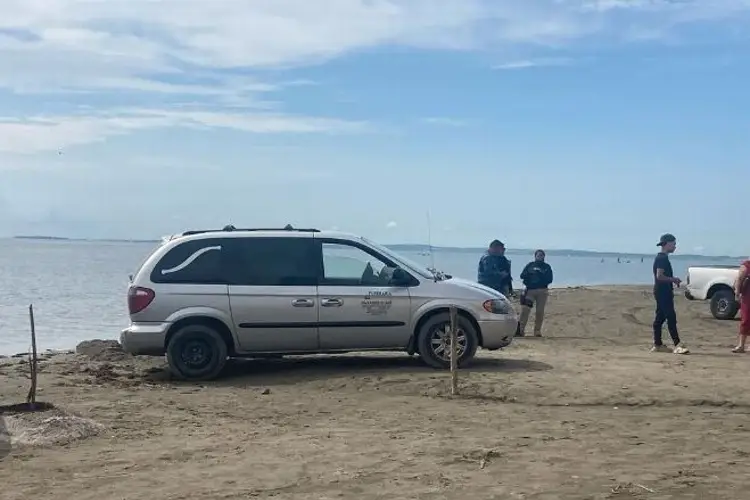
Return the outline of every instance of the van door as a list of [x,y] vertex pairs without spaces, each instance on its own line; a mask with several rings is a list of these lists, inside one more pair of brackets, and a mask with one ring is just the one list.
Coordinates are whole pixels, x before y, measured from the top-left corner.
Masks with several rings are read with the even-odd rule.
[[295,233],[282,237],[243,237],[231,238],[230,262],[228,271],[230,306],[240,348],[244,352],[301,352],[318,350],[318,308],[317,285],[318,266],[314,256],[315,248],[311,234]]
[[393,262],[364,245],[345,240],[326,238],[316,238],[322,257],[322,274],[318,289],[320,305],[319,314],[319,335],[321,349],[340,350],[406,348],[411,336],[411,300],[408,288],[390,286],[388,272],[396,266]]

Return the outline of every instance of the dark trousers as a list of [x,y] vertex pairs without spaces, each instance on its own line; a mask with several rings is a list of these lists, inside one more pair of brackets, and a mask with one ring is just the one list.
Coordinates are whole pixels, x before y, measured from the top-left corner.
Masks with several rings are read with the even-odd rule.
[[678,345],[680,340],[677,328],[677,320],[674,301],[674,292],[670,289],[664,290],[655,290],[654,295],[656,302],[656,306],[655,317],[653,325],[653,335],[654,345],[658,346],[663,344],[662,339],[662,326],[666,320],[668,330],[674,344]]

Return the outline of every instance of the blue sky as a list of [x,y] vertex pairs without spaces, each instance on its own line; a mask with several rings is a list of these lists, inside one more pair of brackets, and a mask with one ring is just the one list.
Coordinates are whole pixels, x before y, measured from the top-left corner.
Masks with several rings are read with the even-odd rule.
[[37,233],[85,237],[156,237],[190,228],[225,225],[262,226],[292,224],[353,231],[386,243],[427,241],[427,212],[431,212],[433,245],[482,246],[497,236],[509,246],[651,252],[661,232],[674,232],[683,252],[740,255],[750,252],[747,225],[750,167],[750,0],[367,0],[127,0],[5,0],[0,26],[0,235]]

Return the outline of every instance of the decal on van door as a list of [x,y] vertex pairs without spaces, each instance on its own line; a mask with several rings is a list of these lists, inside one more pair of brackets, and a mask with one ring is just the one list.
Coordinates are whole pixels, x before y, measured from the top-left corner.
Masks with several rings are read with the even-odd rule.
[[362,301],[362,307],[367,314],[374,315],[383,315],[387,314],[392,304],[392,294],[388,291],[374,290],[376,291],[369,291]]

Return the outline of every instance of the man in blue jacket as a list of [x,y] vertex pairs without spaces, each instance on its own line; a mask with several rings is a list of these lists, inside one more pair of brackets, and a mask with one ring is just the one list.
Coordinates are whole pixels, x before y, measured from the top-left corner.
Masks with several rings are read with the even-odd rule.
[[553,271],[550,265],[545,261],[546,253],[542,249],[535,251],[534,260],[527,264],[520,275],[520,277],[524,284],[525,288],[521,295],[521,301],[522,309],[518,336],[524,336],[532,307],[536,306],[536,310],[534,332],[535,337],[541,337],[546,305],[549,293],[548,287],[553,281]]
[[477,282],[496,290],[508,297],[513,295],[511,271],[511,262],[504,256],[505,250],[504,244],[498,240],[493,240],[490,245],[487,251],[481,258],[478,265],[478,275]]

